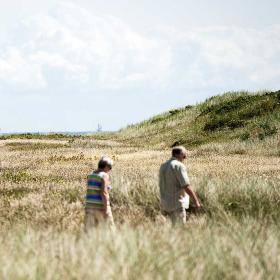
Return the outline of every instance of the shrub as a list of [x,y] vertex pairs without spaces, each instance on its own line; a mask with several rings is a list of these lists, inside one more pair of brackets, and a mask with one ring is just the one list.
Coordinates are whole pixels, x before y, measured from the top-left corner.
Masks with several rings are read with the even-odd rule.
[[276,126],[272,126],[268,123],[267,122],[265,123],[260,125],[260,128],[263,130],[258,134],[258,138],[261,140],[263,140],[265,137],[275,135],[277,133],[277,129]]
[[[219,129],[226,128],[234,129],[245,126],[245,125],[250,119],[259,117],[267,115],[276,110],[280,110],[279,102],[279,98],[278,93],[268,93],[264,95],[253,95],[238,96],[232,99],[209,106],[205,108],[204,107],[199,116],[200,117],[204,116],[207,117],[204,127],[204,131],[214,131]],[[266,128],[266,130],[269,134],[270,130]],[[274,131],[270,133],[274,133],[275,129]]]
[[240,140],[245,141],[249,139],[250,137],[250,133],[247,131],[246,131],[240,135]]

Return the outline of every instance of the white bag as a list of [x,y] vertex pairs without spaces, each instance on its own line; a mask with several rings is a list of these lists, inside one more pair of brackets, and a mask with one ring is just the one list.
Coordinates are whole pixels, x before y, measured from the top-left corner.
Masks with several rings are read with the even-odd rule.
[[189,209],[189,205],[190,199],[188,194],[186,194],[179,200],[181,203],[183,208],[188,209]]

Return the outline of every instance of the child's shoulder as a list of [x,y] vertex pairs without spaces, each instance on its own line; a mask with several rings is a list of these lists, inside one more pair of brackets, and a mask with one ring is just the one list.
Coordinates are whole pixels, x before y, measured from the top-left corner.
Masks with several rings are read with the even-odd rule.
[[109,177],[108,173],[107,173],[103,171],[97,172],[99,171],[95,171],[91,173],[91,175],[100,177],[101,178],[109,178]]
[[103,178],[109,178],[109,174],[105,172],[101,171],[100,173],[99,171],[99,176]]

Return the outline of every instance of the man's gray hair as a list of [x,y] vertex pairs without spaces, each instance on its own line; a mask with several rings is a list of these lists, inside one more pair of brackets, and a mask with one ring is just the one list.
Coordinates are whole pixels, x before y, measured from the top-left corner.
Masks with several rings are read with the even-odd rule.
[[175,157],[175,156],[180,154],[181,153],[187,154],[186,153],[186,148],[183,146],[176,146],[172,148],[172,156]]
[[110,157],[106,156],[104,156],[99,160],[98,164],[98,168],[103,169],[106,167],[109,167],[111,169],[113,166],[113,161]]

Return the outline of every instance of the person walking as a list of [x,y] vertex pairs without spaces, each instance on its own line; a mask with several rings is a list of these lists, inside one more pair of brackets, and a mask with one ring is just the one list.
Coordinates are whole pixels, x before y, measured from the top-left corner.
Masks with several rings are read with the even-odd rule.
[[193,201],[196,207],[197,208],[201,208],[200,203],[197,197],[190,184],[190,183],[186,168],[183,162],[186,157],[186,149],[182,146],[177,146],[172,149],[172,157],[161,165],[159,173],[159,180],[160,194],[161,206],[162,214],[167,217],[171,219],[173,225],[178,222],[184,224],[186,223],[186,208],[188,208],[188,204],[187,207],[184,202],[188,202],[189,196]]
[[111,188],[109,178],[109,174],[113,166],[113,161],[108,157],[102,157],[99,161],[97,170],[93,171],[90,175],[87,176],[87,191],[85,201],[85,231],[87,232],[93,227],[95,227],[101,224],[108,224],[113,231],[115,228],[114,221],[112,213],[110,204],[109,191]]

